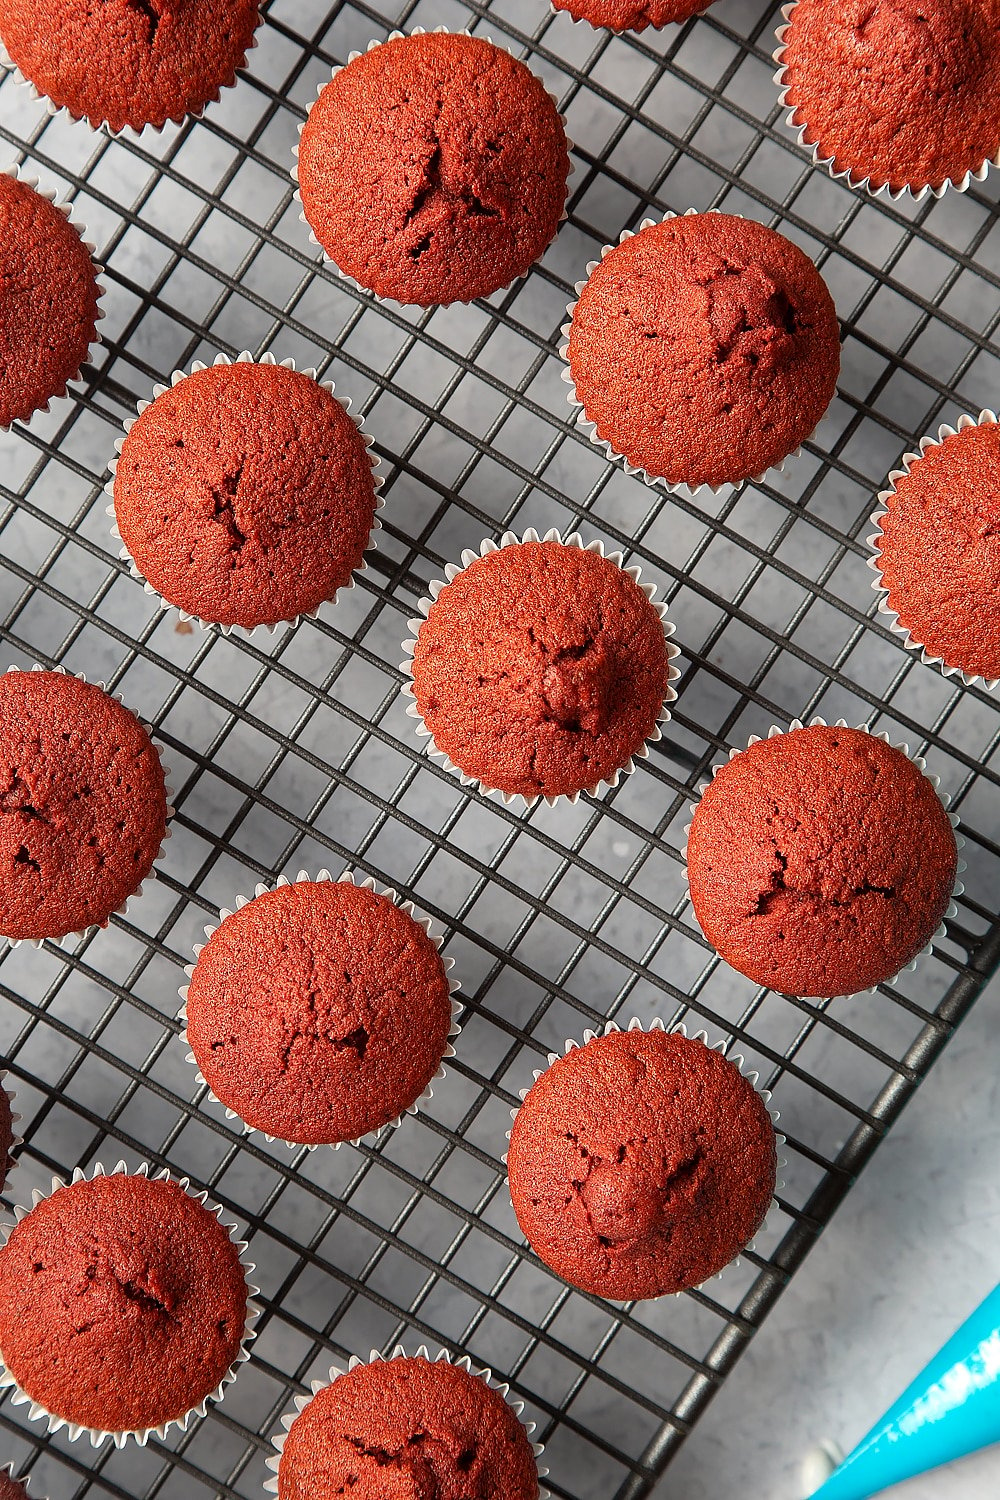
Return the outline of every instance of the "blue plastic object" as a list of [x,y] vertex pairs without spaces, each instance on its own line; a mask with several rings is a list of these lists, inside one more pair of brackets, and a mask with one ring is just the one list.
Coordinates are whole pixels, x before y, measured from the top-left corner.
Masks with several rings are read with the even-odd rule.
[[890,1486],[1000,1441],[1000,1286],[991,1293],[816,1493],[813,1500],[865,1500]]

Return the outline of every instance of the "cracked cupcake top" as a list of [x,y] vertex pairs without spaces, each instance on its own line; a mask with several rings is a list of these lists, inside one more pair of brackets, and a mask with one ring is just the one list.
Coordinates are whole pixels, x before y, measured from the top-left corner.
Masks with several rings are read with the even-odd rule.
[[932,783],[903,752],[860,730],[816,725],[758,741],[721,768],[699,801],[691,826],[687,858],[692,907],[706,937],[727,962],[757,983],[796,996],[829,997],[856,993],[892,978],[925,948],[945,916],[958,870],[954,831]]
[[823,158],[833,158],[834,170],[851,172],[857,180],[868,178],[873,188],[939,188],[948,180],[959,181],[1000,152],[1000,115],[995,104],[1000,90],[1000,0],[838,0],[800,0],[793,8],[783,47],[788,106],[794,107],[796,123],[806,126],[805,142],[817,145]]
[[259,21],[259,0],[104,0],[97,6],[87,0],[0,0],[0,37],[13,61],[38,91],[95,127],[105,123],[113,130],[162,126],[169,120],[178,121],[218,97],[220,89],[233,83],[250,47]]
[[537,1500],[539,1489],[536,1463],[526,1430],[504,1398],[479,1377],[444,1361],[396,1357],[355,1367],[318,1392],[295,1420],[285,1442],[278,1472],[278,1500],[330,1500],[341,1494],[354,1500]]
[[674,485],[724,484],[758,476],[787,457],[812,433],[833,398],[840,367],[839,328],[832,299],[812,260],[782,235],[756,222],[722,214],[706,213],[678,217],[646,227],[611,250],[596,266],[583,287],[572,316],[567,355],[577,395],[598,436],[631,464]]
[[533,1084],[513,1122],[508,1159],[510,1193],[517,1219],[533,1250],[561,1277],[584,1290],[616,1300],[656,1297],[698,1285],[720,1271],[747,1245],[763,1221],[775,1188],[776,1158],[774,1129],[763,1100],[734,1064],[701,1042],[674,1032],[633,1030],[600,1036],[555,1061]]
[[121,536],[140,573],[167,602],[207,622],[248,627],[279,622],[310,611],[334,596],[361,564],[377,508],[372,467],[361,433],[336,397],[307,375],[280,366],[244,362],[198,370],[163,392],[142,412],[125,439],[114,480],[115,515]]
[[705,10],[711,0],[553,0],[554,9],[567,11],[574,19],[587,21],[593,26],[619,32],[627,30],[641,32],[648,27],[661,28],[667,24],[681,22]]
[[257,897],[223,920],[198,957],[187,996],[187,1036],[200,1069],[216,1096],[252,1127],[288,1142],[331,1144],[358,1138],[394,1120],[416,1102],[437,1071],[447,1047],[452,1016],[449,985],[441,956],[423,927],[386,897],[345,881],[297,881]]
[[669,678],[669,656],[662,623],[654,607],[634,580],[610,559],[550,540],[509,545],[476,560],[440,592],[419,632],[413,662],[414,693],[419,711],[437,746],[464,772],[490,788],[527,797],[567,795],[594,786],[626,765],[652,732],[663,709]]
[[305,216],[324,250],[340,269],[379,296],[430,307],[489,295],[526,272],[555,236],[564,207],[569,167],[567,140],[557,109],[539,79],[524,65],[490,42],[466,35],[432,33],[395,38],[359,56],[337,72],[311,110],[300,139],[298,177]]
[[76,228],[54,204],[29,185],[0,173],[0,282],[2,289],[2,316],[0,320],[0,430],[17,420],[25,420],[67,389],[67,383],[78,375],[96,335],[99,290],[93,261]]
[[248,1300],[245,1276],[236,1248],[217,1217],[175,1183],[118,1173],[60,1187],[16,1224],[0,1254],[0,1353],[19,1386],[50,1413],[87,1429],[113,1432],[145,1430],[182,1416],[216,1389],[240,1353]]
[[946,665],[990,681],[1000,679],[1000,615],[995,604],[1000,596],[1000,424],[987,423],[965,428],[929,448],[898,481],[885,502],[888,512],[880,519],[879,564],[889,604],[913,638],[932,656],[940,657]]
[[57,672],[8,672],[0,677],[0,934],[17,939],[59,938],[104,922],[134,893],[150,871],[165,835],[167,809],[163,769],[147,731],[127,709],[98,687]]

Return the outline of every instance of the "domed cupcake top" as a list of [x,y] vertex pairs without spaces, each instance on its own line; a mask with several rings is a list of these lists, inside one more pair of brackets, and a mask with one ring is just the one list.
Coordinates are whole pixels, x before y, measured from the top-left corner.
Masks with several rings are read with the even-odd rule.
[[887,511],[878,519],[877,562],[888,605],[917,644],[948,667],[994,682],[1000,675],[1000,424],[990,420],[948,432],[941,441],[923,445],[923,453],[894,479],[894,488],[882,497]]
[[426,307],[488,296],[527,271],[555,236],[565,204],[569,162],[565,130],[551,97],[527,67],[488,41],[464,34],[435,33],[393,37],[352,60],[326,85],[303,127],[297,176],[305,215],[320,245],[342,271],[381,297]]
[[553,1062],[528,1092],[514,1119],[508,1158],[509,1185],[516,1216],[533,1250],[560,1276],[584,1290],[617,1300],[655,1297],[697,1285],[719,1272],[747,1245],[763,1221],[775,1189],[776,1136],[764,1101],[737,1066],[699,1040],[666,1031],[629,1029],[598,1036]]
[[679,23],[707,9],[712,0],[553,0],[554,9],[568,12],[574,19],[588,22],[596,28],[606,28],[615,32],[629,31],[642,32],[648,27],[661,28],[671,23]]
[[824,0],[797,0],[776,56],[782,65],[780,77],[795,123],[805,127],[805,139],[839,173],[849,173],[852,181],[891,191],[941,189],[950,181],[958,183],[1000,153],[1000,115],[995,104],[1000,93],[1000,0],[842,0],[833,6]]
[[671,656],[659,610],[629,573],[596,551],[549,539],[506,545],[475,559],[440,590],[417,636],[412,667],[415,704],[437,747],[465,774],[493,790],[526,797],[572,795],[614,777],[654,734],[670,690]]
[[841,361],[836,311],[825,283],[810,259],[782,235],[756,222],[722,214],[691,214],[648,224],[607,253],[582,285],[572,316],[566,353],[576,396],[601,441],[647,476],[694,488],[756,478],[791,454],[813,432],[834,394]]
[[539,1500],[538,1470],[527,1432],[501,1393],[475,1374],[442,1360],[400,1357],[356,1366],[316,1393],[292,1424],[283,1445],[277,1480],[278,1500],[314,1500],[348,1493],[353,1500],[465,1500],[483,1496],[493,1500]]
[[84,0],[0,0],[0,40],[23,75],[54,104],[96,127],[106,123],[111,130],[155,128],[198,112],[236,79],[236,70],[244,64],[260,19],[259,0],[104,0],[97,6]]
[[166,834],[167,806],[163,767],[146,728],[124,707],[102,689],[65,673],[12,671],[0,676],[0,934],[15,939],[59,938],[108,921],[148,876]]
[[249,1292],[238,1250],[216,1216],[175,1182],[121,1172],[59,1187],[16,1223],[0,1253],[0,1354],[9,1373],[32,1400],[65,1423],[99,1433],[143,1432],[181,1418],[216,1390],[238,1358],[245,1332]]
[[96,337],[100,291],[91,254],[65,213],[28,183],[6,173],[0,173],[0,278],[3,288],[3,317],[0,321],[0,428],[8,428],[14,420],[24,420],[66,391],[67,383],[77,376]]
[[692,903],[703,932],[724,959],[755,982],[792,995],[829,997],[859,992],[892,978],[924,949],[945,917],[955,885],[959,857],[952,825],[933,784],[904,752],[861,730],[816,724],[755,742],[720,768],[696,807],[688,842],[688,871]]
[[361,564],[376,515],[376,486],[365,440],[333,393],[310,376],[279,364],[241,360],[200,368],[159,393],[130,427],[117,462],[113,488],[115,517],[123,543],[142,577],[169,603],[206,622],[251,628],[292,619],[333,598]]
[[186,995],[187,1037],[199,1067],[216,1096],[252,1127],[288,1142],[334,1144],[360,1137],[391,1122],[413,1106],[437,1072],[449,1046],[453,1015],[446,967],[425,928],[385,896],[346,881],[297,881],[262,894],[225,917],[198,956]]

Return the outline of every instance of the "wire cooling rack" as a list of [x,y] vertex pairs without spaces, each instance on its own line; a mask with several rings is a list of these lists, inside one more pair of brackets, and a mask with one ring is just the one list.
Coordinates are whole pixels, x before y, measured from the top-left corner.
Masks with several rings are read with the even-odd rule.
[[[542,0],[422,0],[393,12],[325,0],[272,0],[249,70],[203,121],[132,142],[52,118],[10,78],[0,88],[0,132],[9,156],[73,199],[107,263],[105,343],[81,394],[0,441],[0,618],[6,659],[62,665],[106,682],[152,722],[166,747],[179,807],[161,878],[124,918],[72,949],[7,950],[0,964],[0,1039],[28,1136],[10,1197],[79,1166],[149,1159],[208,1188],[247,1232],[265,1307],[252,1360],[222,1403],[186,1434],[119,1452],[49,1439],[6,1399],[0,1406],[0,1458],[30,1465],[39,1495],[134,1497],[258,1496],[270,1438],[293,1397],[337,1358],[403,1342],[465,1351],[510,1378],[545,1440],[553,1494],[573,1500],[638,1500],[650,1491],[992,970],[1000,953],[997,700],[919,665],[875,617],[864,540],[876,490],[903,450],[939,421],[996,399],[1000,248],[993,182],[937,203],[876,205],[812,170],[780,121],[770,57],[777,8],[751,0],[723,0],[686,27],[617,39],[551,15]],[[572,285],[602,245],[650,214],[693,207],[743,211],[781,228],[820,262],[845,325],[841,392],[805,455],[769,482],[692,503],[628,479],[573,429],[555,349]],[[812,1005],[758,990],[715,962],[690,916],[680,853],[693,789],[749,733],[818,713],[873,725],[925,755],[962,814],[968,892],[935,955],[879,995]],[[296,128],[330,67],[388,27],[470,26],[524,54],[560,98],[576,145],[569,220],[539,269],[491,302],[424,313],[377,307],[316,262],[288,180]],[[789,1135],[781,1202],[755,1252],[701,1292],[622,1309],[567,1289],[523,1247],[500,1164],[511,1107],[548,1050],[609,1017],[704,1025],[762,1071]],[[310,1153],[245,1140],[196,1086],[175,1021],[182,966],[217,907],[280,873],[355,870],[401,890],[444,927],[466,1006],[459,1055],[427,1110],[376,1145]],[[102,487],[122,419],[174,367],[244,347],[318,365],[364,413],[387,474],[385,528],[358,587],[296,630],[223,638],[157,613],[111,543]],[[470,794],[422,753],[400,699],[400,645],[417,599],[465,545],[526,526],[575,528],[625,550],[669,600],[684,667],[673,721],[648,762],[605,799],[519,814]]]

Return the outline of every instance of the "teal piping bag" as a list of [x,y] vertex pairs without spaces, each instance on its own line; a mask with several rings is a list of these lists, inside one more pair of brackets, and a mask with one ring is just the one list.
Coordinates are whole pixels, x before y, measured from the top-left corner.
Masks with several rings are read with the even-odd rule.
[[819,1489],[811,1491],[816,1500],[867,1500],[890,1486],[1000,1441],[1000,1286],[990,1294]]

